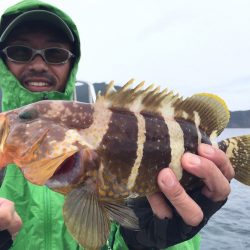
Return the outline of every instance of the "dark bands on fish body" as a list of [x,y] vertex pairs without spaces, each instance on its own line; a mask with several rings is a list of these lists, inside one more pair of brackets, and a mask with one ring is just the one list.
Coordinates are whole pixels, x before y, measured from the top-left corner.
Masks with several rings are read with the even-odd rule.
[[[176,119],[177,124],[178,123],[181,128],[183,132],[184,147],[184,151],[187,152],[187,151],[193,153],[197,154],[198,142],[199,144],[198,137],[199,139],[197,128],[194,122],[193,122],[189,120],[180,119]],[[183,171],[183,174],[181,179],[180,182],[186,189],[189,189],[189,185],[188,187],[187,184],[195,182],[197,182],[197,178],[193,177],[192,175],[185,171]]]
[[[171,161],[171,153],[169,133],[168,128],[165,122],[163,117],[159,116],[152,115],[147,113],[141,113],[145,120],[146,139],[144,145],[143,151],[143,155],[140,168],[139,169],[139,173],[136,180],[136,184],[133,191],[140,193],[142,188],[144,189],[144,193],[147,188],[154,190],[156,186],[156,180],[155,178],[159,171],[161,169],[168,166]],[[150,192],[150,190],[146,190],[146,191]],[[147,183],[151,182],[152,184]]]
[[203,143],[207,144],[212,145],[211,141],[209,137],[204,131],[200,129],[201,139],[201,143]]
[[184,146],[185,152],[188,151],[192,153],[197,153],[198,143],[198,135],[197,128],[194,122],[185,120],[183,119],[176,119],[176,121],[180,126],[183,132],[184,140]]
[[132,112],[126,111],[117,111],[113,112],[109,123],[109,127],[101,142],[100,147],[101,154],[103,154],[104,164],[105,168],[107,168],[110,173],[116,175],[118,180],[124,179],[129,177],[131,169],[136,159],[137,146],[138,126],[136,116]]
[[220,149],[224,152],[226,152],[229,144],[229,140],[222,140],[224,141],[220,141],[218,144],[219,149]]
[[[189,196],[204,187],[204,180],[185,171],[181,166],[183,154],[187,151],[197,154],[197,147],[201,142],[209,144],[227,125],[230,113],[223,100],[214,95],[205,93],[193,95],[189,98],[184,98],[168,90],[161,91],[151,85],[143,91],[143,82],[133,89],[128,88],[132,84],[131,80],[119,90],[114,92],[114,84],[112,80],[104,96],[99,95],[95,104],[83,104],[75,102],[59,101],[43,101],[31,104],[23,108],[2,113],[0,117],[1,139],[0,168],[14,162],[22,171],[26,180],[36,185],[46,185],[51,189],[66,196],[63,210],[64,222],[74,239],[85,249],[101,249],[106,242],[110,234],[110,225],[114,221],[123,227],[134,231],[140,229],[141,221],[133,207],[125,205],[127,198],[146,197],[159,190],[157,179],[159,172],[164,168],[170,167]],[[219,147],[224,151],[235,171],[235,179],[250,186],[250,135],[230,138],[219,143]],[[162,232],[154,231],[146,236],[157,239],[156,244],[145,244],[151,247],[162,247]]]
[[144,149],[142,161],[141,165],[157,166],[158,168],[162,168],[168,166],[168,165],[171,161],[171,156],[170,141],[168,129],[163,117],[157,116],[153,116],[149,114],[142,114],[145,120],[146,136],[146,140],[144,144]]

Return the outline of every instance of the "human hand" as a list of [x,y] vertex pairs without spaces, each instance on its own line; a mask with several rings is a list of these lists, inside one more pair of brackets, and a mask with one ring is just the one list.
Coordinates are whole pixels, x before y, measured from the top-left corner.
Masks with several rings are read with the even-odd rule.
[[188,172],[202,179],[205,185],[201,188],[188,193],[184,189],[176,178],[172,170],[168,168],[162,169],[158,175],[157,180],[161,192],[156,193],[148,196],[148,203],[146,199],[132,200],[130,204],[139,219],[141,230],[137,232],[121,228],[121,232],[124,238],[131,249],[148,249],[151,247],[163,248],[180,243],[191,238],[200,231],[210,217],[223,206],[230,192],[230,187],[229,182],[234,176],[234,172],[233,168],[225,154],[220,150],[205,144],[201,144],[198,148],[199,156],[186,152],[182,158],[182,167]]
[[22,225],[22,222],[20,217],[15,210],[14,203],[4,198],[0,198],[0,231],[7,230],[12,236],[12,238],[14,238],[20,229]]
[[[204,185],[201,190],[201,194],[214,202],[224,201],[230,193],[230,187],[229,182],[234,176],[234,170],[229,160],[221,150],[205,144],[201,144],[198,148],[199,156],[186,152],[182,158],[182,167],[188,172],[202,179],[204,183]],[[148,197],[148,199],[154,214],[161,218],[172,218],[173,214],[173,209],[167,204],[163,195],[163,193],[176,210],[179,215],[181,216],[185,223],[191,226],[197,226],[203,219],[204,215],[200,205],[195,201],[187,193],[179,183],[171,169],[167,168],[161,170],[158,176],[158,184],[162,192],[154,194]]]

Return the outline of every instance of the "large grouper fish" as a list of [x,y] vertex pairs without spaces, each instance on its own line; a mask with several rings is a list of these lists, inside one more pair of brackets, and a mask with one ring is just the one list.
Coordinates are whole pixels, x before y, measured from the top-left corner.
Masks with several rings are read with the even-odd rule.
[[115,221],[128,228],[138,229],[138,220],[132,210],[125,205],[126,198],[145,196],[158,191],[156,177],[161,169],[169,166],[174,172],[186,190],[191,190],[202,184],[201,180],[182,170],[181,163],[181,156],[188,151],[196,154],[199,143],[213,144],[225,152],[234,168],[236,173],[235,178],[246,185],[250,185],[250,135],[230,138],[217,143],[215,139],[228,124],[230,113],[224,101],[216,95],[204,93],[194,95],[185,99],[170,91],[161,91],[152,85],[147,88],[143,88],[143,82],[131,89],[131,80],[118,91],[114,91],[113,82],[108,85],[105,95],[99,95],[95,104],[91,104],[69,101],[54,101],[46,100],[31,104],[18,109],[0,114],[0,168],[14,162],[21,170],[26,179],[36,185],[46,185],[53,190],[66,196],[63,212],[65,222],[69,231],[80,244],[87,249],[97,249],[104,245],[108,237],[111,221]]

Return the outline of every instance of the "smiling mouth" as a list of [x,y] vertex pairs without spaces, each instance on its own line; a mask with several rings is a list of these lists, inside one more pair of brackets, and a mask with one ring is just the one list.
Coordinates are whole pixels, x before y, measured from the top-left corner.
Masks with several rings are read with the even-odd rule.
[[46,82],[30,82],[26,84],[29,86],[34,86],[41,87],[50,86],[50,84]]
[[36,92],[46,91],[50,90],[53,86],[51,83],[43,81],[28,81],[24,83],[24,87],[31,91]]
[[81,151],[80,151],[71,156],[64,161],[57,169],[51,178],[46,182],[46,186],[47,186],[52,189],[64,189],[70,186],[75,185],[81,181],[83,179],[84,175],[84,169],[82,155]]

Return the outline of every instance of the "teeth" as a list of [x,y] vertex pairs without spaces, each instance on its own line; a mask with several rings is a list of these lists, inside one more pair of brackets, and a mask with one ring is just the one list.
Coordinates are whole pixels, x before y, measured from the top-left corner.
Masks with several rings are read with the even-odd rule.
[[39,86],[40,87],[49,86],[49,84],[45,82],[29,82],[28,84],[32,86]]

